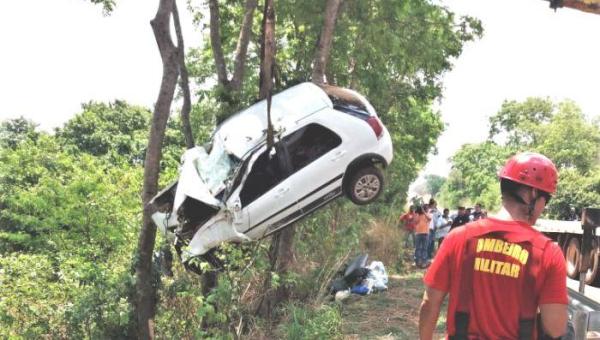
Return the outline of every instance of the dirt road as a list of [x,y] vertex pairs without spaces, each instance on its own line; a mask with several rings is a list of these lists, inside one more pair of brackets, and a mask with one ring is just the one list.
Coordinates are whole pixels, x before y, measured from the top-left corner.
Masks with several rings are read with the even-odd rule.
[[[388,291],[366,296],[353,295],[343,302],[342,312],[343,316],[343,327],[344,339],[418,339],[418,311],[423,292],[423,286],[422,282],[423,270],[404,275],[394,275],[389,278]],[[446,306],[444,306],[438,323],[436,339],[443,338],[446,320],[445,315]]]

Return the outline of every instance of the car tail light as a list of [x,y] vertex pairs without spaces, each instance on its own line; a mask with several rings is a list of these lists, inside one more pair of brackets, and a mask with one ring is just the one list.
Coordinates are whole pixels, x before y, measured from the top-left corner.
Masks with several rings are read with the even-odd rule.
[[370,116],[366,121],[370,126],[378,139],[382,136],[383,131],[383,127],[379,119],[375,116]]

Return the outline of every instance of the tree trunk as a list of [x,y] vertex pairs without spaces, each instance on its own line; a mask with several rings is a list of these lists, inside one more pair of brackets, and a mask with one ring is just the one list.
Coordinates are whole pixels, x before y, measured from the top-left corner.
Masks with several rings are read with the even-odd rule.
[[[271,290],[271,272],[276,271],[281,277],[285,276],[289,267],[293,260],[293,249],[294,225],[285,228],[277,233],[273,236],[269,254],[271,265],[271,269],[267,275],[263,284],[263,297],[258,306],[257,310],[259,314],[270,319],[274,308],[279,303],[287,299],[289,295],[289,290],[287,286],[281,285],[275,290]],[[263,28],[261,44],[261,62],[260,85],[259,97],[262,99],[267,98],[271,93],[273,85],[273,73],[275,61],[276,48],[275,41],[275,12],[273,0],[265,0],[265,7],[263,13]]]
[[[277,247],[277,257],[276,272],[282,277],[286,275],[291,265],[294,261],[293,243],[295,234],[295,226],[292,224],[282,230],[274,236]],[[274,293],[274,297],[277,302],[288,300],[290,293],[289,286],[282,284],[277,287]]]
[[288,299],[290,294],[289,287],[284,284],[279,285],[274,291],[271,286],[271,273],[276,272],[281,277],[285,276],[290,266],[293,262],[294,257],[293,248],[293,241],[295,234],[295,228],[293,224],[276,233],[272,237],[271,244],[269,249],[270,269],[265,278],[263,285],[263,295],[257,306],[257,313],[263,317],[270,320],[272,317],[272,312],[279,303]]
[[251,35],[254,15],[254,11],[257,6],[257,0],[247,0],[245,6],[245,13],[240,32],[236,48],[234,63],[234,70],[230,85],[230,89],[233,91],[240,91],[243,81],[247,50]]
[[261,60],[259,96],[260,99],[265,99],[272,89],[273,66],[275,61],[275,56],[276,52],[275,45],[275,12],[273,0],[265,0],[265,5],[263,13],[263,29],[261,45]]
[[[222,48],[220,32],[220,20],[219,9],[217,0],[209,0],[210,18],[210,33],[211,45],[213,52],[213,56],[217,70],[218,83],[222,86],[227,94],[221,98],[230,103],[232,97],[228,94],[233,91],[238,91],[242,88],[248,45],[252,31],[254,12],[257,6],[257,0],[246,0],[244,18],[241,26],[234,59],[234,69],[231,81],[227,78],[227,69]],[[218,279],[216,272],[207,272],[202,275],[202,291],[205,296],[216,286]]]
[[220,32],[220,22],[219,9],[218,5],[217,0],[209,0],[210,20],[210,37],[214,60],[217,73],[218,82],[226,88],[229,84],[225,60],[222,48]]
[[143,222],[139,237],[137,262],[135,263],[136,281],[136,293],[135,314],[137,318],[138,339],[150,339],[154,338],[153,329],[153,319],[155,311],[157,286],[153,285],[152,264],[152,253],[154,248],[156,232],[156,227],[151,219],[152,208],[147,204],[153,196],[157,193],[160,161],[162,154],[161,148],[170,111],[178,76],[178,54],[170,35],[170,20],[175,0],[160,0],[156,15],[151,24],[160,53],[163,65],[163,73],[158,98],[154,109],[144,167],[144,179],[142,196],[143,214]]
[[337,16],[340,5],[343,0],[327,0],[324,18],[324,22],[315,55],[313,65],[312,82],[319,84],[327,83],[325,78],[327,61],[329,57]]
[[177,39],[177,51],[179,58],[178,63],[178,67],[180,75],[180,85],[183,95],[183,103],[181,111],[181,119],[183,132],[187,148],[190,149],[194,147],[195,143],[189,117],[191,109],[191,95],[189,85],[189,80],[187,68],[185,64],[185,52],[184,43],[176,1],[173,1],[173,15],[174,23]]

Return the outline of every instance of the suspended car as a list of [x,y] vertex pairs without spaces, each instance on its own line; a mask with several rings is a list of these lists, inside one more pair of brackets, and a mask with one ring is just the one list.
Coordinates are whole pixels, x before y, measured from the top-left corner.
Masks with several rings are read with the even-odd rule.
[[343,195],[358,205],[364,205],[374,201],[382,193],[384,182],[382,171],[391,161],[393,153],[390,135],[371,105],[364,97],[351,90],[330,86],[318,86],[311,83],[302,83],[273,96],[271,114],[275,135],[275,144],[270,147],[266,144],[267,115],[266,100],[261,101],[234,115],[217,127],[208,145],[187,150],[183,156],[178,180],[161,191],[151,202],[157,210],[152,219],[161,231],[174,238],[176,248],[186,266],[195,257],[211,258],[211,251],[224,242],[243,242],[261,239],[283,228]]

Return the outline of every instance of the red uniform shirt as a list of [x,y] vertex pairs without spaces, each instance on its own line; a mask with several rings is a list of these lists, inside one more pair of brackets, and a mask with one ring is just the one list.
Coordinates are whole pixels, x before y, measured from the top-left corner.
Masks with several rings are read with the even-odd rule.
[[[469,334],[476,334],[485,339],[514,339],[518,337],[520,301],[521,297],[521,287],[516,279],[523,274],[521,269],[531,259],[518,248],[507,242],[501,245],[496,243],[494,248],[494,239],[481,237],[481,252],[475,260],[472,279],[472,295],[469,310]],[[424,284],[434,289],[449,293],[449,301],[447,319],[447,333],[452,335],[455,331],[455,312],[457,308],[463,257],[466,238],[465,234],[466,228],[481,222],[473,222],[452,231],[444,240],[433,263],[424,277]],[[568,304],[566,284],[566,267],[564,257],[558,245],[551,242],[543,250],[540,270],[535,282],[535,295],[530,297],[536,299],[537,305],[546,304]],[[540,233],[526,223],[488,218],[487,222],[506,230],[525,234]]]

